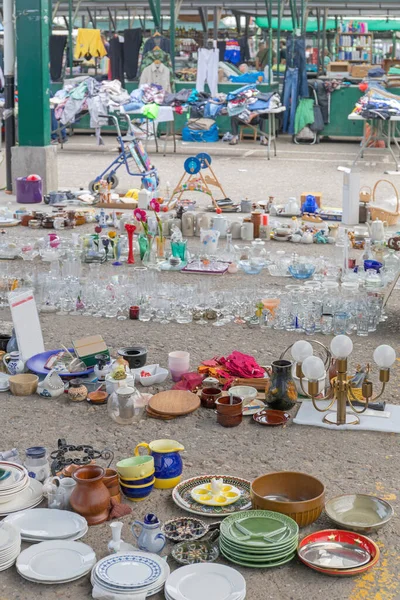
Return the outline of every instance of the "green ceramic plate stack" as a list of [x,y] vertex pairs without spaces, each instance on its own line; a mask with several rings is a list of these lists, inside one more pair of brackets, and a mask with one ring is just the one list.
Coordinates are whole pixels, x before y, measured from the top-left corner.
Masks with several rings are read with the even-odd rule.
[[220,545],[221,553],[231,562],[244,566],[257,568],[265,568],[283,565],[295,557],[298,544],[299,527],[293,519],[282,514],[271,511],[253,510],[231,515],[223,520],[220,527]]

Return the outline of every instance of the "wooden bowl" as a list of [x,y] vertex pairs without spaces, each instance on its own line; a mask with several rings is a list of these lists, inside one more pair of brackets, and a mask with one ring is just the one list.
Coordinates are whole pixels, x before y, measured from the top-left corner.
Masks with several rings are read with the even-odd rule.
[[309,525],[319,518],[324,507],[325,491],[324,485],[316,478],[304,473],[285,471],[281,472],[275,472],[263,475],[254,480],[251,485],[251,496],[253,509],[257,509],[275,511],[286,515],[295,520],[299,527],[304,527]]
[[11,393],[16,396],[27,396],[32,395],[36,392],[38,384],[39,379],[37,375],[31,374],[18,374],[9,377],[9,381],[10,389]]

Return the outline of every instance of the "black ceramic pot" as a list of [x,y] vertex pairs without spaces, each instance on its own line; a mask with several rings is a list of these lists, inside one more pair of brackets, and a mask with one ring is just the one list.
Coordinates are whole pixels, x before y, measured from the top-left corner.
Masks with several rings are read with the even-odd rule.
[[291,373],[293,363],[288,360],[277,360],[272,363],[272,370],[270,387],[266,396],[266,402],[269,408],[284,411],[289,410],[295,406],[297,399],[297,389]]
[[0,350],[3,351],[7,351],[7,345],[11,337],[10,335],[0,334]]
[[134,369],[142,367],[146,364],[147,356],[147,348],[138,346],[134,346],[132,347],[127,347],[118,349],[118,354],[124,358],[128,363],[130,369]]

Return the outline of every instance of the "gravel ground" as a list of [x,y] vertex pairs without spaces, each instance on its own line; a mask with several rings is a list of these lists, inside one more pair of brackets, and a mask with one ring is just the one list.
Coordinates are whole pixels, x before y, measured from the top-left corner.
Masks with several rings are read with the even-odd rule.
[[[397,496],[399,463],[396,435],[353,430],[345,432],[300,426],[291,423],[285,428],[263,428],[247,418],[233,431],[219,427],[214,412],[201,409],[188,416],[165,422],[146,418],[136,425],[126,427],[117,425],[108,417],[106,407],[93,407],[85,403],[70,403],[67,398],[48,400],[39,397],[19,398],[3,393],[0,404],[0,418],[3,423],[0,448],[18,447],[22,451],[31,445],[45,445],[51,450],[56,448],[58,438],[63,437],[71,443],[88,443],[97,448],[111,447],[115,454],[114,462],[131,455],[137,443],[162,438],[176,439],[185,445],[183,478],[208,473],[218,473],[236,475],[250,480],[269,471],[294,470],[308,472],[325,482],[327,499],[348,492],[377,494],[391,501],[396,511],[400,510]],[[148,348],[148,362],[166,365],[168,352],[177,349],[190,351],[193,370],[203,360],[218,355],[226,355],[236,349],[252,355],[262,364],[268,364],[297,338],[293,333],[271,330],[263,331],[232,324],[225,327],[148,323],[79,317],[75,318],[41,314],[41,321],[46,349],[57,348],[78,336],[100,332],[112,350],[125,345],[142,344]],[[316,600],[322,598],[333,600],[400,600],[400,582],[398,576],[400,561],[400,521],[396,515],[385,528],[371,537],[381,545],[382,555],[380,565],[367,575],[356,579],[327,578],[308,569],[296,560],[282,568],[256,570],[239,568],[246,579],[249,600]],[[248,172],[238,175],[242,158],[216,159],[230,193],[236,192],[236,196],[257,196],[266,186],[260,187],[260,179],[272,172],[269,181],[274,194],[282,187],[282,197],[302,191],[312,170],[322,190],[333,199],[340,197],[339,179],[335,168],[341,161],[341,146],[325,146],[335,157],[336,164],[323,164],[291,161],[287,171],[283,172],[283,158],[268,162],[263,159],[247,159],[243,167]],[[0,582],[0,600],[16,600],[65,598],[83,600],[92,597],[89,577],[58,587],[36,585],[23,580],[12,567],[3,573]],[[389,319],[369,338],[354,338],[353,365],[371,360],[374,348],[381,343],[390,343],[399,351],[399,299],[396,291],[386,308]],[[64,151],[60,158],[60,181],[63,186],[77,186],[90,178],[87,173],[97,170],[99,161],[108,162],[110,157]],[[142,519],[147,512],[154,512],[163,520],[183,514],[172,502],[170,491],[155,490],[145,502],[132,505],[133,515],[124,518],[123,538],[133,544],[130,525],[134,519]],[[106,554],[110,533],[109,525],[105,524],[91,528],[83,540],[94,548],[99,559]],[[384,399],[396,405],[400,402],[400,373],[397,361]],[[213,279],[216,289],[230,289],[248,284],[249,280],[242,274]],[[174,166],[170,176],[173,183],[180,175],[182,158],[169,156],[160,161],[164,168]],[[288,283],[263,274],[250,279],[264,289]],[[301,531],[301,536],[330,526],[324,515],[312,526]],[[332,254],[332,247],[305,246],[304,253]],[[10,325],[10,311],[3,309],[0,313],[2,330],[6,331]],[[179,283],[184,276],[177,273],[162,273],[162,280]],[[365,169],[365,178],[372,183],[378,176],[373,167]],[[11,233],[18,237],[26,236],[26,230],[18,227]],[[290,252],[294,246],[282,244],[282,248]],[[318,341],[328,342],[324,336],[315,336]],[[172,384],[168,379],[162,387],[167,388]],[[159,600],[164,596],[158,593],[153,600]],[[354,152],[355,146],[345,145]],[[177,567],[171,558],[171,568]],[[299,158],[305,150],[299,149]],[[128,267],[121,267],[124,274]]]

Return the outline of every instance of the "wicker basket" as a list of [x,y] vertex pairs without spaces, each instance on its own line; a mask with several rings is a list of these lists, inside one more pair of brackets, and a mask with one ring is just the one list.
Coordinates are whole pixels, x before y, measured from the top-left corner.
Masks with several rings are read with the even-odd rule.
[[360,188],[359,195],[359,201],[363,203],[367,203],[371,201],[372,191],[370,186],[365,185]]
[[399,210],[399,196],[396,188],[393,183],[385,179],[381,179],[376,182],[372,191],[372,202],[376,202],[376,192],[377,188],[380,183],[385,182],[392,186],[394,190],[396,197],[397,203],[396,212],[389,211],[383,207],[375,206],[372,204],[369,205],[369,209],[372,222],[377,219],[387,222],[388,226],[396,225],[400,215]]

